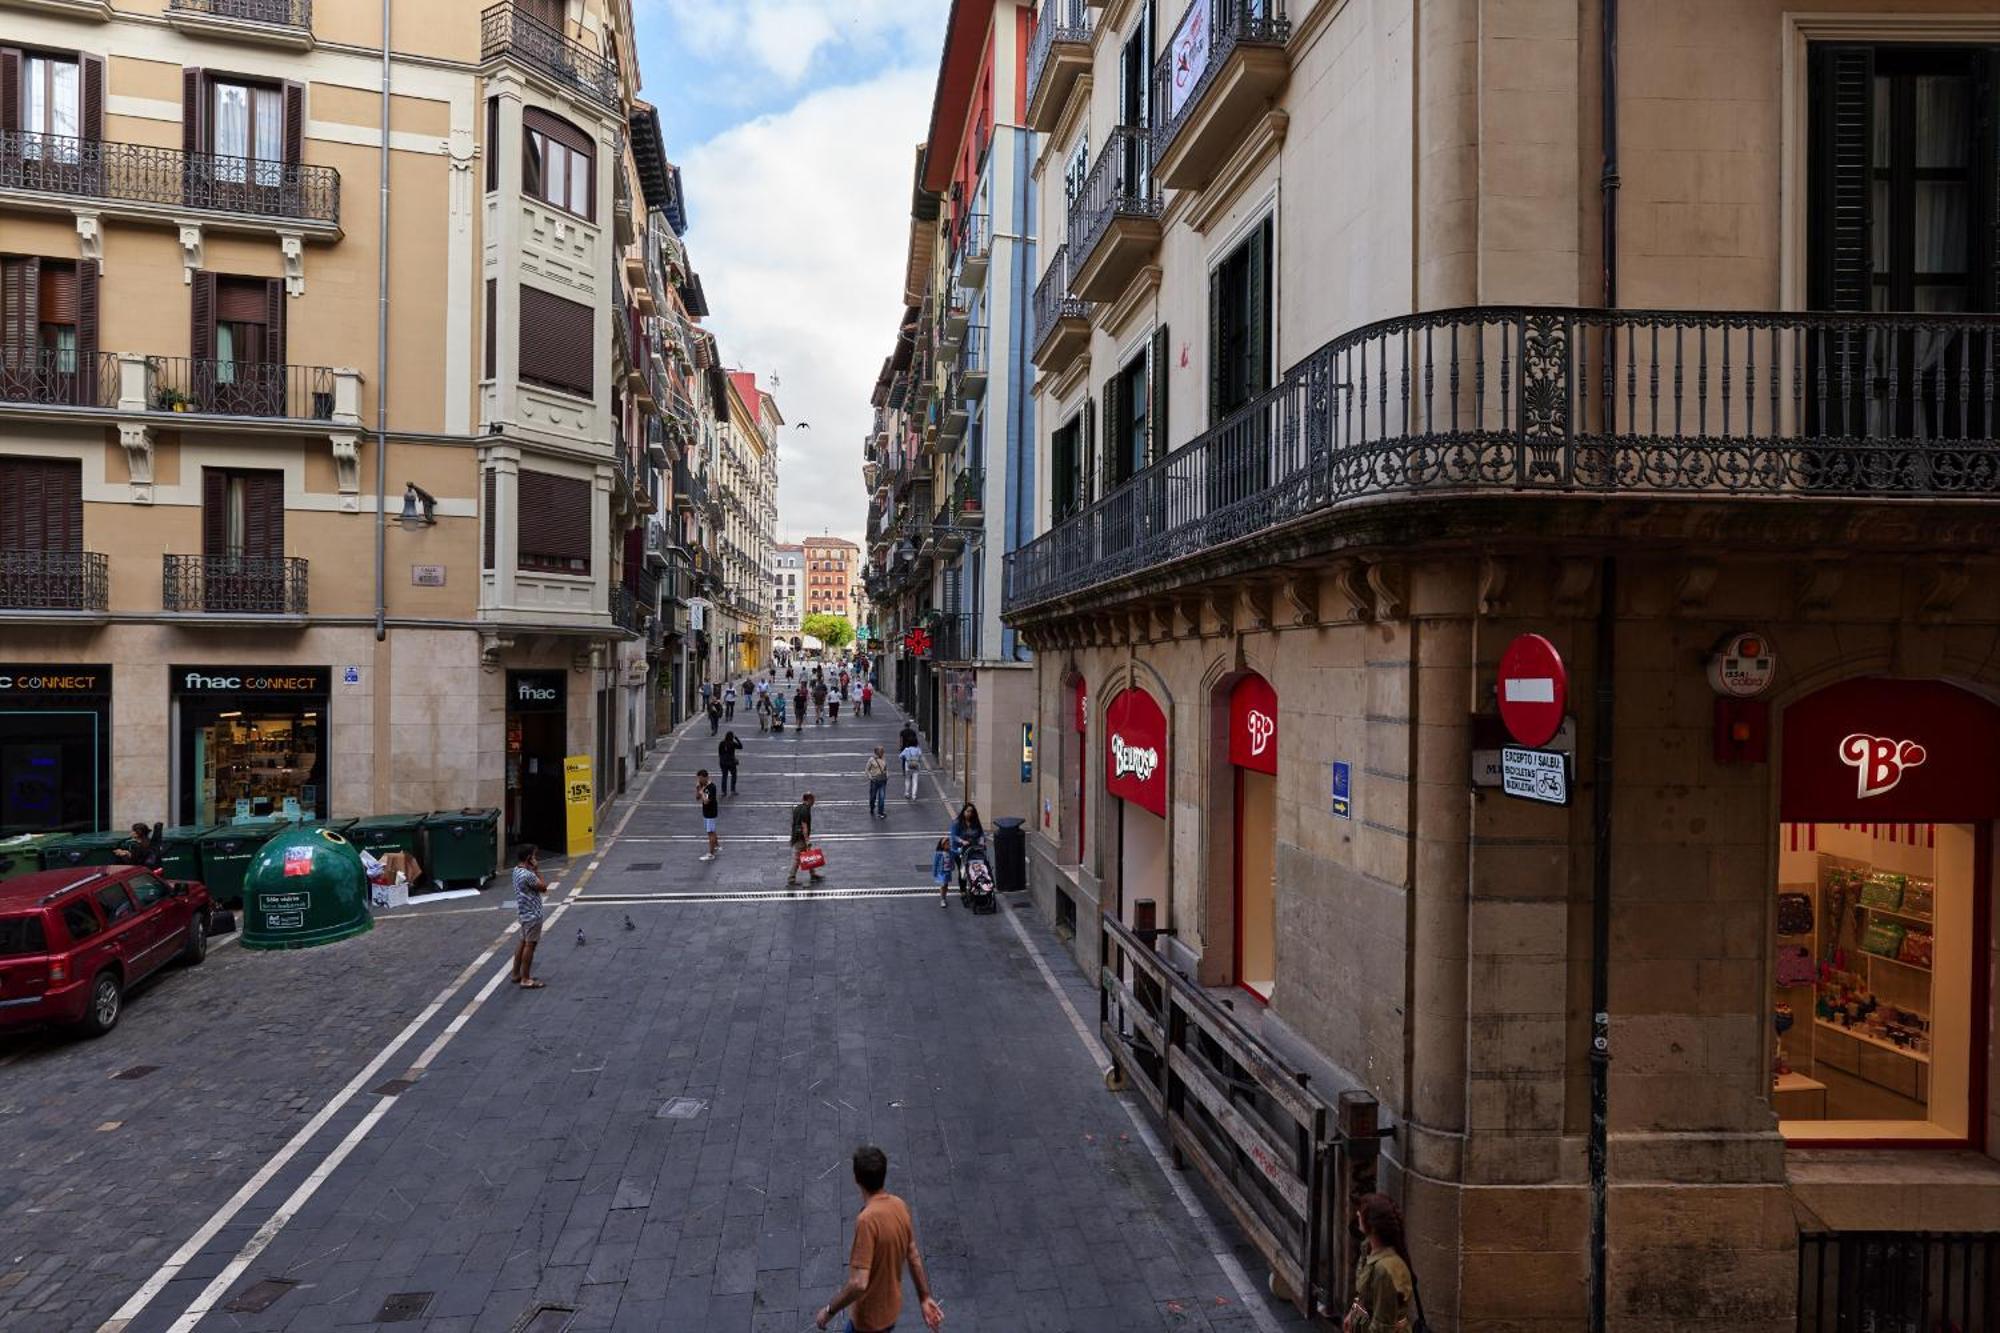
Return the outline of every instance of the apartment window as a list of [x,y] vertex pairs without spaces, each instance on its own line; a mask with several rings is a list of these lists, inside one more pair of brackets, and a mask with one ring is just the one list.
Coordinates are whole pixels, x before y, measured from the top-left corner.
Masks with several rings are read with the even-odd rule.
[[1150,405],[1148,352],[1135,357],[1107,383],[1104,394],[1106,488],[1118,486],[1146,465],[1150,435],[1149,412]]
[[1072,208],[1082,194],[1089,175],[1089,131],[1087,124],[1080,130],[1078,139],[1068,157],[1064,172],[1065,203]]
[[251,180],[260,185],[273,186],[279,183],[284,155],[284,118],[281,92],[278,87],[216,78],[210,83],[211,151],[216,155],[215,178],[238,183]]
[[97,265],[32,256],[0,257],[0,399],[55,403],[95,403],[97,316]]
[[590,480],[524,469],[519,473],[517,510],[518,568],[585,576],[591,572],[591,506],[593,486]]
[[1082,462],[1083,416],[1079,413],[1055,431],[1051,440],[1052,521],[1058,522],[1079,510],[1083,504]]
[[281,471],[203,469],[203,555],[213,558],[273,560],[284,556],[284,479]]
[[285,413],[286,295],[283,280],[245,277],[198,271],[192,277],[190,306],[191,316],[192,381],[196,410],[279,417]]
[[594,154],[590,139],[581,129],[558,117],[533,107],[523,110],[524,144],[523,190],[528,196],[588,220],[593,217],[593,194]]
[[0,458],[0,549],[45,552],[79,552],[83,550],[83,516],[81,490],[81,465],[79,461],[29,458]]
[[4,107],[0,107],[0,127],[23,131],[19,154],[28,161],[77,162],[79,142],[96,142],[102,138],[103,59],[66,52],[25,51],[0,47],[0,88],[5,88]]
[[587,397],[594,396],[594,339],[596,326],[591,307],[524,284],[519,290],[519,371],[520,379]]
[[1213,425],[1269,388],[1272,336],[1272,221],[1267,217],[1211,272],[1209,420]]
[[1150,89],[1152,37],[1152,5],[1142,6],[1139,21],[1121,49],[1119,66],[1120,86],[1120,124],[1129,127],[1144,127],[1150,125]]

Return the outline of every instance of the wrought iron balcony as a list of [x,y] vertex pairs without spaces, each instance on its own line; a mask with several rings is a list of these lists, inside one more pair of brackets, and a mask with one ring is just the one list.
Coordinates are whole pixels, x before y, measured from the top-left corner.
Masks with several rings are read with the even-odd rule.
[[173,148],[7,130],[0,132],[0,192],[16,191],[55,202],[82,199],[102,203],[132,205],[143,210],[200,211],[207,214],[339,227],[340,177],[335,168],[207,153],[192,153]]
[[104,353],[79,358],[76,354],[57,351],[43,351],[33,354],[20,350],[0,348],[0,403],[101,408],[116,408],[119,394],[119,374],[116,354]]
[[961,389],[965,394],[976,398],[984,394],[988,371],[988,350],[989,334],[987,328],[981,325],[974,325],[968,328],[958,359],[958,372]]
[[1064,369],[1088,342],[1092,304],[1071,295],[1069,252],[1066,244],[1055,249],[1034,296],[1036,350],[1032,359],[1039,369],[1052,374]]
[[1005,596],[1009,615],[1212,552],[1245,539],[1382,500],[1414,496],[1444,499],[1571,494],[1599,499],[1672,496],[1690,500],[2000,500],[2000,317],[1482,307],[1412,315],[1365,326],[1325,345],[1228,418],[1006,557]]
[[[1181,27],[1206,21],[1210,29],[1204,40],[1178,34],[1154,64],[1152,104],[1155,116],[1152,137],[1157,182],[1171,188],[1200,188],[1247,136],[1251,125],[1289,78],[1287,47],[1291,29],[1282,0],[1210,0],[1209,5],[1189,8]],[[1197,62],[1192,52],[1206,52]]]
[[955,479],[951,500],[953,521],[961,526],[978,527],[984,522],[985,470],[981,468],[969,468],[961,471]]
[[992,238],[989,214],[983,213],[971,213],[964,218],[957,239],[956,264],[958,281],[970,291],[975,291],[983,287],[990,263]]
[[308,421],[332,421],[335,411],[335,373],[330,367],[229,361],[219,358],[147,357],[148,405],[152,410]]
[[107,556],[97,552],[0,549],[0,611],[106,612],[108,604]]
[[169,0],[167,8],[170,17],[176,14],[189,14],[237,22],[311,31],[312,23],[312,0]]
[[1071,266],[1070,293],[1085,300],[1104,301],[1118,297],[1135,271],[1156,251],[1160,237],[1160,198],[1151,174],[1152,139],[1147,129],[1121,125],[1112,130],[1080,192],[1069,206],[1067,244]]
[[1027,69],[1028,127],[1043,134],[1053,131],[1077,79],[1091,68],[1092,19],[1085,0],[1044,0],[1029,54]]
[[638,635],[643,633],[645,613],[635,592],[628,584],[616,584],[609,589],[609,612],[614,625],[630,634]]
[[509,58],[616,112],[621,105],[617,71],[607,60],[506,0],[481,12],[482,61]]
[[965,662],[978,661],[980,654],[980,632],[979,618],[969,613],[944,613],[935,617],[930,626],[932,641],[931,659],[937,662]]
[[164,554],[162,606],[165,612],[286,616],[305,616],[308,610],[308,561],[300,556],[271,558]]

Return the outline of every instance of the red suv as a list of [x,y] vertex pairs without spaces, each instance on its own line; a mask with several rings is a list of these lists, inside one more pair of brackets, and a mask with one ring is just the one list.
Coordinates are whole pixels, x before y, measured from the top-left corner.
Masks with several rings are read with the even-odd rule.
[[76,1024],[93,1037],[109,1031],[118,1020],[126,991],[175,958],[196,965],[206,957],[210,899],[203,885],[192,882],[170,882],[142,866],[46,870],[0,882],[0,1029],[43,1024]]

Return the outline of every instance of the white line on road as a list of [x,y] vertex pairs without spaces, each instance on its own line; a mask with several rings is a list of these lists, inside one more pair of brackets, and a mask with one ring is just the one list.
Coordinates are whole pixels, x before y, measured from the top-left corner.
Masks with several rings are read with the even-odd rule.
[[[935,842],[941,835],[935,831],[875,831],[863,833],[837,833],[815,834],[813,842],[871,841],[885,839],[920,839]],[[685,843],[706,844],[706,834],[683,834],[679,835],[635,835],[621,840],[631,844]],[[720,837],[724,843],[789,843],[788,835],[738,835],[723,833]]]
[[936,886],[870,887],[848,889],[715,891],[672,894],[594,895],[573,899],[571,903],[581,906],[655,906],[675,904],[714,905],[718,903],[786,903],[816,901],[848,901],[864,898],[891,898],[920,897],[929,900],[937,895]]

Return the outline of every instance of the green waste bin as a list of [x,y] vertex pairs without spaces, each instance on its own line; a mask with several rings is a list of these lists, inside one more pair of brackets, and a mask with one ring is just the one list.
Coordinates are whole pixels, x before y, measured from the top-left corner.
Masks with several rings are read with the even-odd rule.
[[292,827],[311,829],[326,828],[346,836],[358,820],[354,817],[336,817],[327,819],[316,818],[304,820],[292,825]]
[[372,816],[355,821],[345,832],[349,840],[359,849],[379,858],[389,853],[401,853],[420,860],[419,845],[422,827],[427,817],[422,813]]
[[130,835],[126,833],[103,832],[75,835],[45,848],[43,853],[45,862],[49,867],[87,867],[120,864],[120,858],[115,854],[130,844]]
[[291,949],[326,944],[372,930],[365,876],[357,851],[339,832],[325,826],[303,827],[287,823],[256,850],[243,875],[241,889],[245,904],[242,946],[247,949]]
[[463,883],[481,885],[495,873],[498,863],[497,833],[501,811],[491,808],[467,808],[458,810],[434,812],[423,821],[425,849],[420,859],[430,880],[441,886]]
[[256,852],[277,833],[293,830],[288,820],[269,818],[222,826],[212,829],[200,838],[201,879],[214,902],[222,906],[234,906],[242,901],[244,876]]
[[49,849],[69,839],[72,835],[62,832],[25,834],[0,841],[0,880],[39,871],[51,864],[60,864],[46,859]]
[[161,873],[170,880],[202,881],[204,876],[200,855],[201,838],[216,830],[215,825],[188,825],[164,829],[160,835]]

